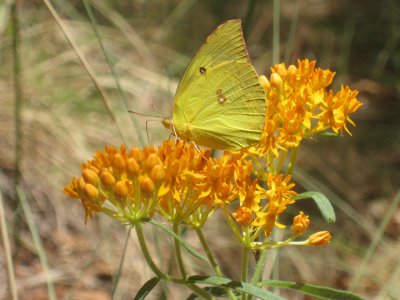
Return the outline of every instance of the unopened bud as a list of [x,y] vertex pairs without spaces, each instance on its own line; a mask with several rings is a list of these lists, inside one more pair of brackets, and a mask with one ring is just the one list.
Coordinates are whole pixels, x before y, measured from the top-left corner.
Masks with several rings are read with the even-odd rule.
[[294,76],[296,74],[297,70],[296,66],[292,65],[290,65],[287,70],[287,74],[290,76]]
[[270,78],[271,86],[278,91],[282,91],[283,87],[283,81],[281,77],[278,73],[273,73]]
[[253,221],[253,215],[251,209],[250,209],[247,207],[240,207],[237,211],[232,214],[236,221],[236,222],[242,226],[249,226]]
[[151,171],[154,166],[159,164],[161,163],[159,158],[156,153],[152,153],[150,154],[149,154],[145,161],[145,166],[148,171]]
[[148,177],[143,177],[140,182],[140,186],[142,191],[146,194],[150,194],[155,191],[155,186],[152,180]]
[[163,167],[160,165],[155,165],[152,170],[150,175],[152,180],[157,184],[162,183],[160,182],[164,179],[165,175]]
[[85,184],[84,191],[86,197],[94,200],[98,200],[97,199],[99,195],[99,192],[97,188],[91,184],[90,183],[86,183],[88,184]]
[[119,198],[123,198],[127,196],[128,192],[128,190],[125,181],[121,181],[123,180],[116,182],[114,188],[115,195]]
[[113,158],[113,162],[112,164],[115,169],[120,172],[123,172],[125,170],[125,166],[126,164],[124,159],[122,155],[120,154],[115,154]]
[[316,246],[320,246],[328,244],[330,241],[332,236],[331,235],[328,231],[322,231],[314,234],[309,237],[307,243],[310,245]]
[[115,180],[114,176],[109,172],[108,171],[103,171],[100,177],[102,183],[104,187],[110,188],[114,186]]
[[82,172],[82,176],[87,184],[88,183],[89,183],[96,187],[97,185],[98,187],[99,179],[98,174],[93,171],[94,170],[88,169],[84,169]]
[[126,168],[128,175],[133,176],[131,177],[136,177],[138,176],[140,172],[140,168],[139,165],[136,160],[132,157],[127,160]]
[[260,77],[259,75],[259,82],[262,88],[266,91],[270,90],[271,89],[271,85],[269,81],[265,75],[261,75]]

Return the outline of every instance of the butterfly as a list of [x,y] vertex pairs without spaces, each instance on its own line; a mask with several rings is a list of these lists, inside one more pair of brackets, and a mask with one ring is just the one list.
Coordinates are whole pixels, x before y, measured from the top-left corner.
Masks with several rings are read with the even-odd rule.
[[225,22],[209,35],[205,42],[198,51],[187,68],[178,86],[174,99],[172,120],[167,118],[163,120],[164,127],[171,129],[175,135],[184,140],[215,149],[236,150],[254,145],[260,141],[263,127],[265,122],[266,98],[264,90],[260,85],[257,73],[250,62],[245,44],[240,20],[236,19]]

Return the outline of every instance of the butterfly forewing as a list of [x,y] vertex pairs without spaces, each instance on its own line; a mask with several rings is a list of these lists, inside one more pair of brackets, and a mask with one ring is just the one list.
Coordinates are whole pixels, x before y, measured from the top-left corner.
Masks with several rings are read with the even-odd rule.
[[237,150],[257,143],[260,139],[265,120],[265,93],[259,84],[258,75],[250,63],[243,36],[240,20],[231,20],[221,25],[210,35],[194,57],[185,72],[180,82],[174,99],[173,128],[179,137],[185,140],[192,141],[200,145],[218,149]]
[[182,100],[179,96],[185,89],[189,88],[192,80],[201,75],[207,72],[209,68],[217,65],[223,62],[228,61],[240,60],[249,61],[247,50],[246,51],[240,20],[231,20],[222,24],[212,33],[208,37],[205,43],[200,48],[187,68],[178,86],[174,102]]

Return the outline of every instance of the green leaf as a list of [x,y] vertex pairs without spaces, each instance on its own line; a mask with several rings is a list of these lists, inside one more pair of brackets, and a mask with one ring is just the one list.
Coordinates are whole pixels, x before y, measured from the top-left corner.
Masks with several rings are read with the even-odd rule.
[[302,284],[291,282],[272,280],[267,280],[260,283],[264,286],[272,286],[291,289],[296,290],[304,294],[310,295],[318,299],[327,300],[362,300],[362,298],[350,292],[331,288],[327,287],[315,286],[317,285]]
[[337,220],[336,219],[335,213],[333,207],[327,197],[323,194],[319,192],[311,191],[309,192],[305,192],[296,196],[292,198],[295,200],[305,199],[309,198],[313,199],[316,204],[321,212],[321,213],[325,220],[329,223],[333,223]]
[[338,137],[339,135],[338,133],[330,131],[326,131],[319,133],[320,136],[327,137]]
[[144,284],[140,289],[136,295],[134,299],[135,300],[140,300],[145,299],[145,298],[158,283],[160,280],[160,278],[158,277],[153,277]]
[[283,300],[283,298],[273,293],[258,287],[252,285],[248,283],[238,281],[234,281],[228,278],[221,277],[215,276],[199,276],[195,275],[197,276],[192,276],[188,278],[189,283],[202,284],[206,284],[230,288],[235,291],[244,292],[260,299],[271,300]]
[[[217,298],[220,297],[227,297],[227,293],[225,288],[217,287],[204,287],[205,292],[206,291],[213,296]],[[194,300],[203,299],[202,297],[196,294],[192,293],[186,300]]]
[[191,254],[199,259],[206,261],[208,260],[179,236],[176,234],[169,228],[159,223],[154,220],[151,220],[148,222],[158,227],[170,235],[178,241],[182,246],[185,249]]

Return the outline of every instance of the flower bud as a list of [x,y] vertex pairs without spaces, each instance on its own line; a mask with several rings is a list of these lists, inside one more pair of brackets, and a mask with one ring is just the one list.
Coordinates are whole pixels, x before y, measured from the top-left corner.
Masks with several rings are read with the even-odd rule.
[[78,186],[79,191],[83,193],[85,189],[85,185],[86,183],[83,177],[81,177],[83,176],[79,177],[77,186]]
[[145,161],[145,166],[148,171],[151,171],[154,166],[159,164],[161,163],[159,158],[156,153],[152,153],[150,154],[149,154]]
[[261,75],[260,77],[259,75],[259,82],[262,88],[266,91],[270,90],[271,89],[271,85],[269,81],[265,75]]
[[163,167],[160,165],[155,165],[152,170],[150,175],[152,180],[157,184],[162,183],[160,182],[164,179],[165,175]]
[[99,179],[98,174],[93,171],[94,170],[88,169],[84,169],[82,172],[82,176],[87,184],[88,183],[89,183],[96,187],[97,185],[98,187]]
[[98,189],[96,187],[89,183],[86,183],[84,187],[84,192],[86,197],[91,199],[96,200],[98,199],[99,193]]
[[284,63],[280,63],[282,64],[275,65],[273,68],[273,70],[277,73],[282,77],[286,77],[287,71]]
[[146,194],[150,194],[155,191],[155,186],[152,180],[148,177],[143,177],[140,182],[140,187],[142,191]]
[[130,152],[130,156],[132,156],[136,161],[140,163],[141,162],[143,158],[143,154],[140,150],[139,148],[135,147],[136,148],[132,148]]
[[270,78],[271,86],[276,90],[279,92],[282,91],[283,87],[283,81],[281,77],[278,73],[273,73]]
[[248,226],[252,223],[253,219],[253,215],[251,211],[252,210],[247,207],[240,207],[237,211],[232,214],[236,221],[236,222],[242,226]]
[[100,175],[102,185],[108,188],[110,188],[114,186],[115,180],[114,176],[109,172],[108,171],[104,171],[103,173],[102,171],[101,177]]
[[121,154],[115,154],[113,158],[113,162],[112,164],[115,169],[119,172],[123,172],[125,169],[126,162]]
[[294,235],[301,235],[306,231],[308,230],[310,223],[309,216],[305,215],[301,210],[299,214],[300,215],[295,216],[293,220],[292,231]]
[[287,75],[290,77],[295,77],[296,75],[297,69],[294,65],[290,65],[287,70]]
[[310,236],[307,241],[307,244],[315,246],[320,246],[328,244],[330,241],[332,236],[331,235],[328,231],[320,231],[322,232],[318,232]]
[[119,198],[123,198],[127,196],[128,192],[128,190],[125,181],[121,180],[117,182],[116,181],[114,188],[114,192],[118,199]]
[[126,168],[128,175],[132,177],[136,177],[139,175],[140,171],[140,167],[135,158],[132,157],[127,160]]

